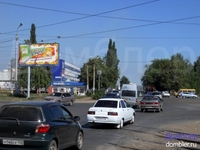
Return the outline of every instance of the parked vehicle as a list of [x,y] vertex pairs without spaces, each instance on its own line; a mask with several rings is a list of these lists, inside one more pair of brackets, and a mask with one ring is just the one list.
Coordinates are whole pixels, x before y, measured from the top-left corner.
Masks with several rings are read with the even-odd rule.
[[44,98],[46,101],[50,101],[59,102],[66,105],[72,106],[75,101],[75,99],[74,95],[73,95],[69,93],[65,93],[55,92],[56,93],[52,93],[51,95]]
[[162,91],[162,97],[170,97],[170,93],[167,91]]
[[113,124],[117,129],[122,128],[125,122],[133,123],[135,119],[135,110],[132,108],[127,106],[126,102],[122,99],[116,98],[102,98],[98,100],[97,100],[93,107],[89,108],[87,115],[87,119],[90,126],[91,127],[95,126],[97,124]]
[[9,149],[24,149],[29,150],[27,149],[35,150],[39,149],[46,150],[55,150],[67,148],[72,146],[76,149],[80,150],[82,148],[84,136],[83,130],[79,122],[80,118],[79,116],[73,116],[69,110],[63,105],[57,102],[39,101],[21,101],[19,102],[12,103],[2,106],[0,112],[0,148],[5,150]]
[[184,98],[197,98],[197,95],[193,93],[186,92],[184,93],[179,93],[179,97]]
[[155,110],[153,111],[157,110],[158,112],[163,111],[163,100],[158,96],[150,95],[152,96],[144,96],[142,100],[140,102],[140,107],[142,112],[145,111],[149,110],[147,109]]

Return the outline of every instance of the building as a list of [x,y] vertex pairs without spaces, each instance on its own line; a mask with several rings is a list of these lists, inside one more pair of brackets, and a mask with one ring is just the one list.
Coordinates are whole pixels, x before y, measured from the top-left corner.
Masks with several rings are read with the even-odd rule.
[[52,75],[53,81],[58,81],[71,82],[76,81],[74,82],[79,82],[78,76],[79,76],[81,72],[80,69],[80,68],[61,59],[60,58],[59,63],[57,66],[53,66],[52,69]]
[[51,82],[52,92],[72,92],[79,95],[84,95],[85,93],[86,87],[86,83],[84,82],[80,82],[79,78],[78,78],[81,72],[79,67],[76,66],[72,64],[61,59],[60,58],[59,63],[57,66],[53,66],[52,69],[52,77],[53,81]]
[[3,89],[11,89],[9,88],[13,87],[13,85],[11,79],[11,71],[6,69],[2,70],[4,71],[0,71],[0,87]]

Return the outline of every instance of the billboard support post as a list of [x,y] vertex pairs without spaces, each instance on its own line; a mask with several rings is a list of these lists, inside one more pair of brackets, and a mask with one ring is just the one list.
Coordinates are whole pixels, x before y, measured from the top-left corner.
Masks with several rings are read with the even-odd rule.
[[27,98],[30,98],[30,66],[28,66],[28,79],[27,92]]

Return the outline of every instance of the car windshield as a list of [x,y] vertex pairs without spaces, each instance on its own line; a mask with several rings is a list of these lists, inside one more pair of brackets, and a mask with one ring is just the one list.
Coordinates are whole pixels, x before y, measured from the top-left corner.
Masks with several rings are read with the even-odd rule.
[[135,97],[136,95],[136,91],[128,90],[122,90],[122,96],[131,96]]
[[51,97],[52,96],[61,96],[63,94],[61,93],[52,93]]
[[117,101],[107,100],[98,100],[96,104],[95,103],[94,107],[104,107],[117,108]]
[[5,108],[4,106],[0,113],[0,118],[16,118],[21,121],[43,121],[42,116],[41,110],[37,107],[25,106],[6,106]]
[[70,97],[72,95],[69,93],[65,93],[66,98],[67,97]]

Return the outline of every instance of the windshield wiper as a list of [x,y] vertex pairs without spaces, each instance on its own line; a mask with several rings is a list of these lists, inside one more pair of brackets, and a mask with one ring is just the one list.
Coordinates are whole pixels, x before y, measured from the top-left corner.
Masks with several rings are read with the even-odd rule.
[[5,120],[16,120],[18,126],[19,124],[20,126],[20,123],[18,119],[19,118],[11,117],[1,117],[0,119]]

